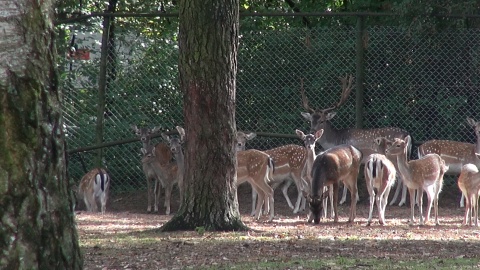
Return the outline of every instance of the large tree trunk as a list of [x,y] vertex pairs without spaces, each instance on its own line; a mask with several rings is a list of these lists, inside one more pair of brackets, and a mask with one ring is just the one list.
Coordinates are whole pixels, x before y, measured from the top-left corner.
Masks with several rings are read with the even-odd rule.
[[180,57],[179,61],[180,87],[183,92],[186,137],[185,152],[185,194],[183,203],[176,215],[164,226],[162,230],[189,230],[202,226],[207,230],[236,230],[247,229],[241,221],[238,206],[236,182],[235,123],[235,83],[237,67],[239,4],[238,0],[218,0],[192,1],[182,0],[180,4],[180,24],[179,41]]
[[0,1],[1,18],[0,59],[1,70],[0,77],[0,220],[0,269],[81,269],[83,264],[78,243],[73,208],[73,196],[66,174],[66,162],[61,113],[61,96],[58,87],[55,57],[52,0],[39,1],[33,0]]

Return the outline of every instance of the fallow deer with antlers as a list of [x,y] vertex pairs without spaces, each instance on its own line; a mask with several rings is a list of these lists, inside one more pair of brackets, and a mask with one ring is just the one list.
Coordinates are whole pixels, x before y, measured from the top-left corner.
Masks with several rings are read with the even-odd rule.
[[[314,109],[310,107],[303,85],[303,80],[301,80],[301,91],[303,106],[308,112],[302,112],[302,116],[311,123],[311,129],[312,133],[320,129],[324,129],[324,133],[319,142],[324,149],[328,149],[334,146],[345,144],[353,145],[361,151],[363,155],[362,163],[364,163],[369,155],[376,152],[372,148],[372,142],[375,138],[382,137],[392,140],[396,138],[405,138],[409,133],[402,129],[395,127],[389,127],[370,129],[359,129],[355,128],[343,129],[337,129],[333,127],[331,120],[336,114],[335,110],[342,106],[347,101],[352,89],[353,75],[340,78],[342,89],[341,97],[339,102],[333,106],[323,109]],[[344,187],[344,192],[342,198],[341,203],[345,202],[346,194],[346,187]],[[402,185],[398,185],[396,195],[397,195]],[[408,147],[408,154],[410,154],[411,148],[411,144]],[[405,203],[403,195],[400,205]],[[391,161],[397,166],[395,160]],[[356,197],[358,201],[358,193]]]
[[[473,164],[478,167],[480,167],[480,161],[475,154],[480,153],[480,123],[471,118],[467,118],[467,122],[474,130],[477,140],[475,144],[448,140],[431,140],[427,141],[418,147],[418,156],[422,157],[428,154],[433,153],[439,154],[449,167],[449,169],[446,174],[453,175],[460,175],[464,164]],[[464,195],[463,192],[460,201],[460,207],[464,207]]]
[[[386,155],[393,155],[397,157],[398,172],[402,175],[402,178],[409,191],[410,197],[411,214],[410,223],[412,225],[415,221],[414,215],[415,201],[415,195],[418,194],[418,201],[420,221],[421,226],[429,221],[432,204],[434,205],[435,224],[439,225],[438,218],[438,200],[442,187],[444,173],[448,170],[448,166],[445,165],[445,161],[437,154],[429,154],[417,160],[408,160],[407,151],[411,139],[408,135],[404,140],[402,139],[396,138],[386,150]],[[426,192],[428,200],[425,223],[423,217],[423,192]]]

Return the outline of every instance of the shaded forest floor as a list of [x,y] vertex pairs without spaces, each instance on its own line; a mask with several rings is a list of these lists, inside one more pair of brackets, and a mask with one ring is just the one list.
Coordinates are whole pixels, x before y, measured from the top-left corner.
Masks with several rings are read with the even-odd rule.
[[[409,207],[387,206],[386,212],[387,226],[379,226],[376,210],[374,212],[375,223],[371,226],[365,226],[369,210],[367,195],[360,193],[361,200],[357,205],[357,217],[354,224],[347,223],[350,203],[339,207],[340,215],[340,222],[336,224],[330,219],[322,220],[319,225],[306,224],[305,213],[294,215],[287,205],[279,189],[275,195],[275,209],[276,217],[273,222],[255,221],[248,215],[251,208],[251,197],[249,185],[242,185],[239,189],[239,202],[243,222],[253,230],[245,232],[191,232],[159,233],[155,231],[171,217],[161,214],[146,214],[146,192],[138,192],[113,195],[107,208],[108,213],[104,215],[78,211],[76,216],[81,247],[84,254],[85,269],[293,269],[337,269],[354,268],[385,269],[442,269],[467,269],[480,267],[480,229],[475,227],[466,227],[461,225],[464,209],[457,206],[460,196],[455,187],[442,191],[439,214],[441,225],[411,226],[406,223],[410,212]],[[178,210],[178,202],[173,199],[172,211]],[[296,198],[296,192],[291,188],[290,199]]]

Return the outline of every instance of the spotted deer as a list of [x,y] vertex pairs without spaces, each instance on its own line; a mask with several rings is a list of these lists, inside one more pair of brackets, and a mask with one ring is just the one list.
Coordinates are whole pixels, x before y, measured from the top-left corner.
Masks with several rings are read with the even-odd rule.
[[[402,175],[402,178],[409,191],[410,196],[411,216],[409,221],[410,225],[415,223],[414,213],[415,211],[415,194],[417,191],[418,197],[418,201],[420,221],[421,225],[428,223],[432,204],[434,205],[435,224],[439,225],[438,216],[438,200],[442,187],[444,173],[448,170],[448,166],[445,165],[445,161],[437,154],[428,154],[417,160],[408,160],[407,153],[411,138],[408,136],[404,139],[395,138],[390,146],[387,147],[386,152],[387,155],[393,155],[397,157],[398,172]],[[424,222],[423,213],[423,192],[426,192],[428,200],[426,216]]]
[[465,212],[463,224],[464,225],[472,226],[472,219],[474,219],[475,226],[478,226],[478,200],[480,193],[480,173],[478,167],[475,165],[470,163],[462,166],[461,172],[457,182],[459,188],[466,199]]
[[111,180],[109,175],[104,168],[94,168],[84,175],[81,180],[79,184],[78,191],[78,195],[83,199],[85,204],[88,211],[93,212],[97,212],[97,204],[99,201],[101,208],[101,213],[104,214],[106,210],[106,206],[108,198],[109,189]]
[[[473,164],[478,167],[480,166],[480,160],[476,157],[476,153],[480,153],[480,123],[471,118],[467,118],[467,122],[474,130],[477,140],[475,144],[470,143],[446,140],[431,140],[427,141],[418,147],[418,156],[422,157],[428,154],[433,153],[440,155],[445,162],[450,167],[446,174],[455,175],[459,175],[462,169],[464,164]],[[464,195],[463,192],[460,201],[460,207],[464,207]]]
[[[165,209],[165,214],[169,215],[171,210],[170,206],[171,196],[174,184],[178,183],[179,175],[183,172],[179,172],[177,162],[172,160],[173,158],[173,154],[169,146],[164,143],[158,143],[154,145],[151,145],[151,136],[159,130],[158,128],[148,129],[150,128],[138,128],[132,124],[132,128],[140,139],[143,147],[140,149],[142,154],[142,168],[147,180],[147,212],[151,212],[153,203],[153,211],[158,213],[158,205],[160,201],[161,187],[165,188],[165,201],[164,205]],[[181,185],[179,185],[181,199],[183,194]]]
[[340,181],[344,183],[351,193],[351,204],[350,209],[349,222],[354,222],[356,215],[356,209],[357,179],[359,172],[362,155],[361,151],[352,145],[338,145],[328,149],[316,157],[312,167],[312,180],[310,190],[304,193],[310,208],[309,223],[313,220],[315,224],[319,224],[321,217],[321,211],[324,206],[324,197],[326,196],[325,187],[329,185],[333,185],[333,198],[334,222],[338,222],[338,195]]
[[[289,207],[295,210],[292,212],[297,213],[300,209],[300,205],[301,203],[305,204],[301,190],[303,189],[304,183],[302,176],[307,158],[307,150],[303,146],[292,144],[290,144],[263,151],[273,159],[275,166],[275,172],[271,175],[272,181],[269,183],[274,191],[279,185],[283,184],[282,191]],[[239,142],[239,149],[244,149],[247,140],[252,139],[257,135],[254,133],[250,133],[246,134],[240,131],[237,135],[237,142]],[[298,197],[294,208],[288,195],[288,188],[293,181],[297,187]],[[252,190],[252,207],[255,205],[256,198],[256,194],[254,190]],[[252,209],[252,215],[255,210]],[[322,136],[320,132],[318,136]]]
[[[303,107],[309,112],[301,112],[302,116],[311,123],[311,133],[324,128],[324,133],[318,142],[325,150],[335,146],[343,144],[349,144],[354,146],[362,152],[363,156],[362,164],[364,163],[369,155],[376,152],[372,148],[372,142],[375,138],[382,137],[392,140],[395,138],[405,138],[409,133],[402,129],[395,127],[389,127],[370,129],[359,129],[355,128],[343,129],[337,129],[332,125],[331,121],[336,114],[335,110],[342,106],[346,101],[351,92],[352,88],[353,77],[351,75],[340,78],[342,89],[340,101],[336,104],[330,107],[323,109],[314,109],[310,107],[303,85],[303,80],[301,80],[301,92]],[[392,202],[396,201],[399,191],[403,188],[402,200],[399,205],[405,204],[406,190],[401,184],[400,180]],[[347,187],[344,187],[341,203],[345,202]],[[411,144],[408,147],[408,154],[410,154],[411,148]],[[393,162],[396,167],[396,161]],[[356,197],[358,201],[358,193]]]
[[364,167],[364,172],[366,184],[370,199],[369,217],[366,225],[370,225],[372,220],[374,204],[376,203],[379,217],[379,222],[381,225],[385,225],[385,211],[391,187],[394,185],[396,178],[396,170],[394,164],[384,155],[388,144],[393,143],[384,137],[379,137],[374,140],[374,149],[379,153],[370,154],[368,157]]

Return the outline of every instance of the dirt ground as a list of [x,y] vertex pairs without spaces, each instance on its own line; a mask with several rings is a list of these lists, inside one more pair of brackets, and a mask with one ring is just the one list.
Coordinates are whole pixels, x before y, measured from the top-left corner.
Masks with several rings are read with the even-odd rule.
[[[275,208],[276,218],[271,222],[266,222],[266,217],[257,222],[249,216],[251,205],[250,186],[241,185],[238,192],[240,209],[244,223],[253,230],[245,232],[190,232],[160,233],[156,232],[171,216],[164,215],[164,209],[158,214],[146,214],[146,191],[133,193],[113,195],[107,208],[108,213],[104,215],[78,211],[76,216],[80,241],[84,255],[85,269],[197,269],[202,267],[217,269],[229,269],[232,265],[253,262],[285,262],[295,260],[301,261],[322,258],[342,257],[346,258],[391,260],[392,265],[407,260],[432,258],[445,259],[480,259],[480,230],[476,227],[461,226],[464,210],[458,206],[459,194],[456,187],[444,189],[441,195],[439,213],[441,225],[436,227],[431,223],[425,226],[407,225],[407,219],[410,213],[409,207],[387,206],[386,214],[387,226],[379,226],[376,210],[374,212],[374,225],[366,226],[369,208],[367,195],[360,193],[361,200],[357,206],[357,218],[353,224],[348,223],[349,202],[339,208],[340,214],[340,223],[333,223],[331,219],[322,220],[319,225],[306,223],[305,212],[295,215],[288,207],[280,191],[276,189],[275,200]],[[174,200],[172,206],[172,212],[178,210],[178,201]],[[293,202],[297,192],[291,188],[290,197]],[[361,263],[355,268],[372,268]],[[297,269],[308,269],[300,265]]]

